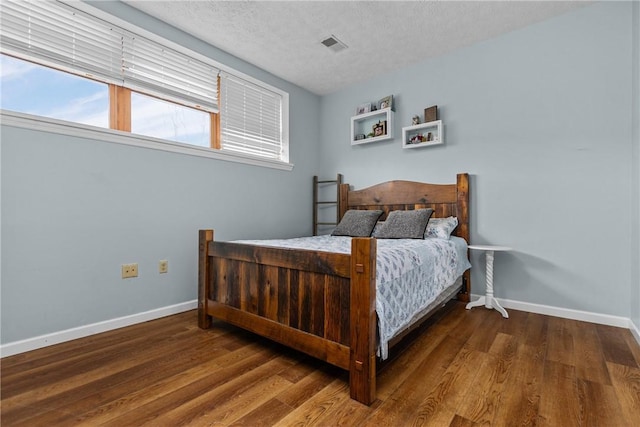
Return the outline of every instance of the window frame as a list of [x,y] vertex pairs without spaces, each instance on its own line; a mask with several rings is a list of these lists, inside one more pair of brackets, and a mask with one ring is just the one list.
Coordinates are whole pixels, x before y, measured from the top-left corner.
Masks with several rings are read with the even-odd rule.
[[294,164],[262,158],[231,153],[225,151],[192,145],[110,129],[45,117],[5,110],[0,110],[0,126],[19,128],[35,131],[59,134],[67,136],[76,137],[111,143],[200,157],[269,168],[287,171],[293,170]]
[[[191,145],[179,142],[130,133],[130,101],[128,106],[119,101],[113,102],[112,98],[130,98],[131,89],[108,83],[110,100],[109,115],[110,129],[12,111],[0,109],[0,125],[49,132],[71,136],[83,137],[102,141],[214,159],[291,171],[294,165],[289,161],[289,93],[211,59],[206,56],[85,3],[76,1],[59,1],[68,5],[137,34],[159,44],[212,66],[222,71],[250,81],[271,91],[279,93],[282,97],[282,131],[283,160],[260,157],[247,154],[227,151],[220,145],[220,113],[210,112],[210,148]],[[125,109],[124,115],[129,114],[127,127],[127,118],[121,117]],[[58,69],[44,64],[37,65]]]

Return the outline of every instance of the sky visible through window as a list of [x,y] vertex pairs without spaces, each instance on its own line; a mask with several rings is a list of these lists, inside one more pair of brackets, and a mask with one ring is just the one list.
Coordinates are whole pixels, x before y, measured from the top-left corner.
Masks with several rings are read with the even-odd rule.
[[[0,54],[0,108],[25,113],[106,128],[109,128],[109,85]],[[208,113],[138,94],[132,92],[132,133],[144,135],[206,147],[210,146],[209,130],[210,126]]]
[[165,139],[182,142],[194,145],[209,147],[210,143],[209,131],[210,127],[210,117],[208,113],[179,105],[133,92],[131,98],[131,129],[132,133],[140,134]]
[[109,111],[108,88],[106,84],[100,83],[3,55],[0,58],[0,107],[4,109],[80,123],[107,128],[109,127]]

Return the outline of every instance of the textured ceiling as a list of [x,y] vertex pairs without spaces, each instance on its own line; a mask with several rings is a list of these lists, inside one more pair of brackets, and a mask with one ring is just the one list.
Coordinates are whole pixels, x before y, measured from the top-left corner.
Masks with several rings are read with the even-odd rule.
[[[245,1],[184,0],[159,1],[123,0],[128,4],[248,62],[319,95],[328,94],[344,87],[405,66],[432,57],[547,19],[589,3],[581,1],[504,1],[498,2],[468,1]],[[347,45],[348,49],[335,53],[319,43],[330,35],[334,35]]]

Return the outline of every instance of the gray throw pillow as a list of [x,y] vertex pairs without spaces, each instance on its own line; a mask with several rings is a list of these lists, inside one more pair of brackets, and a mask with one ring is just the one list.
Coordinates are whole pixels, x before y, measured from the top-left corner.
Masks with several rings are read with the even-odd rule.
[[370,237],[378,219],[382,214],[383,210],[348,210],[345,214],[340,222],[332,233],[333,236],[369,237]]
[[433,209],[420,209],[404,211],[391,211],[385,221],[377,227],[374,237],[379,238],[391,238],[419,239],[423,239],[424,235],[429,219],[433,212]]

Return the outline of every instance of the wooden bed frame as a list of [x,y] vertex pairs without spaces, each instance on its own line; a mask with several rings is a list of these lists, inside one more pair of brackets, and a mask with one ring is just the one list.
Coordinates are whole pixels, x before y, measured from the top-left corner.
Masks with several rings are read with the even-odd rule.
[[[376,357],[377,335],[375,271],[376,267],[376,238],[353,238],[351,255],[334,253],[266,247],[214,241],[213,230],[199,230],[199,257],[198,326],[206,330],[210,327],[212,318],[217,318],[278,342],[349,371],[350,395],[356,400],[369,406],[376,399]],[[430,184],[405,181],[391,181],[357,191],[350,190],[348,184],[342,184],[339,189],[339,206],[340,218],[349,209],[383,209],[385,217],[389,211],[434,208],[433,217],[457,216],[459,224],[453,234],[469,240],[469,185],[468,174],[458,174],[456,184]],[[469,301],[470,273],[467,269],[462,278],[462,286],[457,298],[465,302]]]

